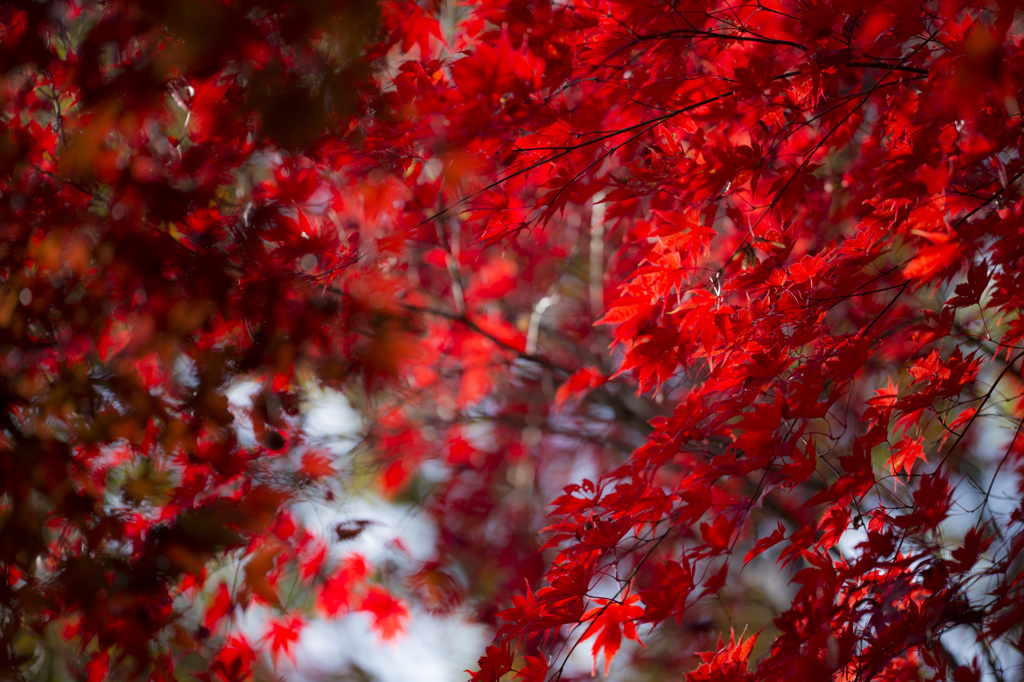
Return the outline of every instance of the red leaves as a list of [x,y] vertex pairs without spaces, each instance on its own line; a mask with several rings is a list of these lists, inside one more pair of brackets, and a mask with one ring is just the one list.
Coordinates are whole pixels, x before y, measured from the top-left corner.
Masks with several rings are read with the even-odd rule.
[[455,62],[452,67],[452,77],[462,93],[472,93],[473,99],[486,97],[499,98],[506,93],[519,93],[523,95],[535,88],[544,72],[543,62],[526,49],[514,50],[507,30],[503,30],[493,45],[481,43],[476,45],[471,55]]
[[845,505],[841,506],[836,505],[831,507],[822,515],[818,525],[818,530],[823,533],[819,541],[820,547],[829,548],[835,546],[841,536],[847,529],[849,522],[850,515]]
[[215,631],[219,623],[225,616],[229,614],[233,606],[229,589],[225,583],[220,583],[214,594],[211,604],[207,607],[203,622],[203,626],[210,632]]
[[489,645],[477,664],[478,670],[474,672],[469,671],[473,682],[494,682],[500,679],[512,669],[513,657],[508,644]]
[[977,527],[972,527],[966,534],[961,544],[952,551],[953,566],[956,571],[961,573],[968,570],[978,561],[982,558],[982,554],[992,545],[993,536],[986,536],[984,529]]
[[635,603],[641,598],[637,593],[624,597],[621,602],[603,599],[594,600],[599,606],[590,609],[583,616],[580,622],[593,621],[588,627],[585,638],[596,637],[592,648],[595,674],[598,656],[603,651],[605,663],[604,674],[608,675],[612,660],[620,648],[623,636],[642,645],[633,621],[643,615],[644,609]]
[[374,585],[369,587],[359,606],[360,610],[369,612],[372,618],[372,624],[375,631],[385,640],[389,640],[404,631],[405,624],[409,616],[406,606],[399,600],[395,598],[382,588]]
[[587,367],[574,372],[558,389],[555,396],[554,403],[556,407],[561,407],[574,397],[581,400],[586,392],[603,384],[607,380],[594,368]]
[[86,665],[85,669],[86,675],[85,682],[102,682],[108,679],[110,660],[109,652],[103,651],[94,655]]
[[716,516],[711,524],[706,523],[702,523],[700,527],[701,536],[704,542],[711,550],[720,552],[728,549],[734,530],[734,524],[727,518],[723,516]]
[[528,655],[524,657],[524,665],[517,669],[515,675],[516,679],[522,678],[526,682],[547,682],[550,666],[547,660],[540,656],[532,656]]
[[916,231],[914,232],[932,243],[919,250],[917,255],[906,265],[903,271],[905,277],[910,280],[921,280],[927,282],[934,280],[940,275],[947,276],[954,265],[959,266],[964,254],[964,248],[957,237],[948,233]]
[[247,640],[243,637],[235,635],[228,639],[227,643],[219,650],[210,667],[210,672],[217,676],[210,678],[226,682],[239,682],[250,679],[257,654]]
[[360,590],[362,585],[369,573],[369,567],[364,558],[356,553],[346,558],[331,576],[326,581],[318,596],[318,606],[329,616],[333,616],[351,607],[353,599],[353,594]]
[[[1024,279],[1019,112],[1024,60],[1012,3],[881,7],[828,0],[725,12],[692,2],[681,13],[663,4],[483,0],[441,25],[437,3],[397,0],[280,8],[279,3],[171,3],[166,12],[129,0],[0,11],[0,481],[0,556],[17,648],[65,636],[55,667],[93,678],[172,666],[213,656],[199,679],[246,679],[256,666],[253,647],[228,631],[248,608],[268,614],[264,644],[274,661],[291,656],[310,610],[328,619],[363,611],[383,640],[396,636],[419,608],[444,613],[472,593],[476,621],[500,628],[474,679],[551,677],[584,632],[606,667],[639,626],[680,627],[678,653],[727,618],[775,619],[779,636],[755,673],[747,669],[753,637],[704,654],[689,679],[990,676],[985,655],[971,668],[945,663],[930,639],[968,623],[980,633],[979,651],[1019,651],[1021,518],[995,502],[1020,467],[1021,443],[1012,435],[991,454],[1000,427],[1017,425]],[[421,562],[396,549],[380,577],[360,554],[338,559],[338,543],[368,542],[361,522],[304,529],[291,504],[332,504],[355,488],[378,492],[429,520]],[[770,614],[738,607],[777,555],[797,594]],[[625,677],[679,676],[692,662],[660,650],[636,657]],[[352,396],[354,414],[312,419],[333,394]],[[246,408],[229,399],[251,380],[266,386]],[[585,606],[616,581],[636,592]],[[956,519],[979,525],[957,545]],[[966,474],[988,500],[958,491]],[[338,439],[360,444],[350,456],[332,448]],[[0,659],[4,672],[31,664]],[[211,569],[237,571],[236,585]]]
[[972,264],[968,272],[966,281],[956,286],[954,297],[947,301],[947,305],[957,309],[978,304],[988,286],[990,279],[988,268],[986,263],[977,264]]
[[936,474],[922,476],[919,487],[914,493],[915,510],[910,514],[897,520],[897,524],[905,527],[912,523],[919,524],[924,530],[934,530],[945,519],[952,503],[950,497],[951,492],[947,480],[944,475]]
[[526,595],[516,595],[512,597],[513,606],[503,611],[499,615],[507,624],[502,628],[509,631],[529,633],[579,621],[584,612],[584,596],[589,585],[589,575],[584,574],[583,581],[564,580],[552,586],[543,588],[536,594],[527,587]]
[[431,46],[438,44],[446,46],[441,27],[437,18],[428,14],[424,9],[414,2],[393,2],[383,6],[384,15],[383,19],[386,24],[394,33],[395,38],[401,37],[401,51],[407,54],[413,46],[418,47],[420,54],[424,59],[432,54]]
[[298,640],[299,633],[304,623],[300,618],[292,617],[279,620],[271,621],[266,636],[269,645],[272,659],[276,665],[278,656],[282,653],[294,663],[295,657],[291,649],[292,645]]
[[719,639],[717,652],[703,652],[698,654],[703,662],[698,668],[686,675],[686,682],[755,682],[758,678],[752,673],[747,671],[747,662],[757,638],[756,634],[745,640],[742,635],[737,642],[731,630],[729,643],[725,644]]
[[909,475],[914,465],[918,459],[927,462],[927,458],[924,452],[922,440],[918,439],[904,438],[892,446],[892,454],[888,462],[889,469],[895,475],[902,471]]
[[302,475],[312,480],[317,480],[329,477],[335,473],[331,458],[323,453],[309,451],[303,454],[301,464],[299,471]]
[[769,535],[761,538],[756,542],[751,550],[745,555],[744,560],[745,564],[750,562],[750,560],[779,543],[785,538],[785,529],[780,520],[775,530]]
[[595,324],[619,325],[616,331],[616,339],[622,340],[633,337],[641,326],[647,321],[655,306],[655,301],[636,297],[624,297],[615,302],[601,318]]
[[345,558],[323,585],[318,594],[318,606],[326,616],[335,616],[352,609],[368,612],[371,617],[372,626],[382,639],[388,640],[392,639],[402,632],[409,617],[408,609],[403,602],[378,585],[365,585],[371,569],[363,557],[356,553]]
[[643,619],[647,622],[656,623],[674,616],[676,620],[681,622],[689,599],[695,588],[695,580],[692,569],[684,557],[683,561],[668,560],[661,562],[654,566],[648,585],[641,592],[641,598],[646,607]]
[[514,260],[504,258],[493,258],[477,270],[477,275],[466,292],[466,296],[473,300],[497,299],[506,295],[516,287],[517,281],[518,268]]

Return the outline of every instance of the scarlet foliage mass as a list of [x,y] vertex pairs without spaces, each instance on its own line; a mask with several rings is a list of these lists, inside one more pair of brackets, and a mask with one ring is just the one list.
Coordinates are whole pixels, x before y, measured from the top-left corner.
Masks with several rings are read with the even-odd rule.
[[[1019,3],[970,1],[759,0],[753,3],[614,0],[266,0],[56,0],[0,4],[0,678],[121,678],[241,680],[290,660],[307,620],[365,610],[382,638],[398,637],[414,609],[464,614],[496,633],[471,679],[565,680],[591,674],[570,664],[577,647],[591,648],[593,671],[629,670],[630,679],[747,680],[1014,680],[1024,668],[1024,441],[1024,215],[1024,26]],[[416,502],[438,530],[434,557],[394,569],[343,548],[368,522],[342,523],[329,538],[304,525],[297,503],[337,504],[359,482],[398,502]],[[365,420],[356,452],[342,455],[311,428],[311,407],[330,390],[346,394]],[[270,614],[259,642],[234,627],[240,612],[257,606]]]

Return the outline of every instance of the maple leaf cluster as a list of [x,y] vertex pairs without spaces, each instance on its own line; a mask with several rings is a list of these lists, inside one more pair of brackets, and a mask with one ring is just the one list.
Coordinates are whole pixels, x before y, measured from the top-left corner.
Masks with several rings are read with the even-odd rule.
[[[0,677],[27,678],[46,668],[76,678],[245,680],[293,655],[307,621],[362,611],[382,638],[398,637],[415,609],[462,615],[496,632],[471,679],[557,680],[627,665],[633,673],[701,680],[1012,679],[1024,662],[1022,364],[1024,22],[1014,2],[767,0],[756,3],[608,0],[150,2],[61,0],[0,6]],[[305,525],[298,503],[340,504],[360,486],[419,509],[437,531],[433,555],[396,569],[344,548],[368,522],[343,523],[328,537]],[[312,406],[331,390],[347,395],[364,419],[356,450],[343,456],[310,427]],[[259,638],[238,628],[239,614],[255,607],[270,615]],[[592,638],[591,671],[574,669],[572,651]]]

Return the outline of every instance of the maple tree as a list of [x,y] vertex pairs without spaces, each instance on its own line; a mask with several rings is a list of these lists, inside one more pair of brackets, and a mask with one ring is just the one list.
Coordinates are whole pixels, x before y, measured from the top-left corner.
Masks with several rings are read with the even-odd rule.
[[[55,668],[74,678],[246,680],[290,657],[308,619],[365,611],[383,639],[399,636],[413,609],[467,613],[496,632],[472,679],[563,680],[628,664],[632,674],[704,680],[1015,680],[1024,662],[1024,516],[1022,222],[1024,39],[1017,2],[765,0],[750,3],[616,0],[162,2],[62,0],[0,6],[0,677],[27,678]],[[368,523],[356,518],[326,537],[304,524],[299,503],[335,504],[367,481],[389,499],[416,503],[437,527],[435,557],[396,569],[344,548]],[[366,424],[354,454],[341,454],[309,427],[311,405],[332,390],[348,396]],[[234,625],[241,611],[258,608],[270,615],[258,641]],[[575,672],[569,661],[583,645],[594,668]]]

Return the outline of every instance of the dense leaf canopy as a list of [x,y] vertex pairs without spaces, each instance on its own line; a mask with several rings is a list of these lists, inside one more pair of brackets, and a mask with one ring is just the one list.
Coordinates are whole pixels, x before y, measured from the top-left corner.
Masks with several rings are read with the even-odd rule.
[[[472,679],[566,680],[592,673],[571,663],[582,644],[596,671],[628,670],[629,679],[748,680],[1016,680],[1023,674],[1024,388],[1023,16],[1015,2],[814,0],[475,0],[267,0],[56,0],[0,4],[0,678],[247,680],[289,660],[308,620],[364,612],[382,638],[399,637],[413,610],[459,614],[495,633]],[[372,520],[353,518],[326,534],[306,523],[302,505],[338,505],[365,489],[416,508],[437,530],[431,557],[384,565],[346,547]],[[315,405],[342,394],[361,415],[357,446],[343,449],[311,425]],[[245,611],[265,614],[259,635],[238,627]]]

